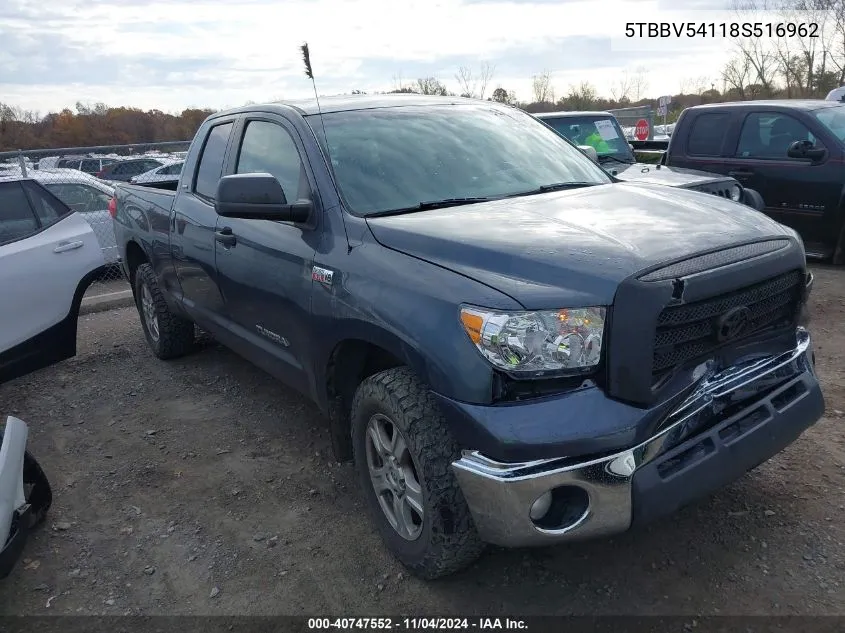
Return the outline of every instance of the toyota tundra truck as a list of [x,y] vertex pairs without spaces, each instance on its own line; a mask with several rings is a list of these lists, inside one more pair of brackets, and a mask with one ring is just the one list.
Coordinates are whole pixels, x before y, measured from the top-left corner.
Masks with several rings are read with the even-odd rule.
[[816,375],[812,340],[800,317],[811,288],[803,244],[795,231],[732,199],[644,182],[620,182],[546,125],[520,110],[491,102],[414,95],[365,95],[246,107],[213,114],[203,123],[191,145],[175,192],[118,183],[111,209],[125,274],[132,286],[146,342],[159,359],[172,359],[194,350],[197,328],[315,401],[326,416],[336,458],[353,462],[375,527],[394,556],[421,578],[439,578],[469,565],[488,544],[523,548],[612,535],[640,526],[715,491],[786,448],[821,417],[825,404]]

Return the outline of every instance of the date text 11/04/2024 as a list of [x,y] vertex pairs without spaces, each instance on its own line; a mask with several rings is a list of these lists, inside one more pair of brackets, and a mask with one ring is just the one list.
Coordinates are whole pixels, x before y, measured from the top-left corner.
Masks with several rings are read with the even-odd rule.
[[527,630],[527,624],[524,620],[516,618],[479,617],[470,618],[418,617],[389,618],[391,617],[359,618],[308,618],[307,629],[316,630],[463,630]]
[[758,38],[791,38],[795,37],[806,38],[819,38],[821,34],[819,24],[813,23],[734,22],[626,22],[625,38],[667,38],[671,37],[702,38],[725,38],[729,37]]

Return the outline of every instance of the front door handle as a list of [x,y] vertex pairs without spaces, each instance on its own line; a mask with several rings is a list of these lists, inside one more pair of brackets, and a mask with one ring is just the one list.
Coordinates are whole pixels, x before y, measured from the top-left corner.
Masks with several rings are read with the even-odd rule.
[[61,253],[80,248],[84,245],[84,241],[79,241],[71,242],[63,241],[58,244],[54,249],[54,253]]
[[215,232],[215,240],[225,246],[230,247],[235,245],[237,240],[230,227],[224,227]]

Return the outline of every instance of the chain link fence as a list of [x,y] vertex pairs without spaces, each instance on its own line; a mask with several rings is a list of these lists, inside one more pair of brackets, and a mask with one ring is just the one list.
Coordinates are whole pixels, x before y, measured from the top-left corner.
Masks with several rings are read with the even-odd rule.
[[[656,118],[654,110],[649,106],[638,106],[634,107],[610,110],[608,111],[616,117],[628,141],[639,140],[653,140],[655,136],[655,124]],[[636,128],[643,121],[648,123],[647,138],[637,139]]]
[[[134,182],[159,186],[167,180],[178,180],[182,163],[190,141],[179,142],[64,148],[48,150],[21,150],[10,152],[0,152],[0,180],[27,178],[36,180],[60,200],[87,220],[93,229],[102,250],[106,267],[102,276],[88,288],[87,296],[103,295],[128,289],[128,285],[119,266],[120,262],[109,205],[114,193],[114,185],[119,182]],[[5,210],[0,208],[0,223]]]

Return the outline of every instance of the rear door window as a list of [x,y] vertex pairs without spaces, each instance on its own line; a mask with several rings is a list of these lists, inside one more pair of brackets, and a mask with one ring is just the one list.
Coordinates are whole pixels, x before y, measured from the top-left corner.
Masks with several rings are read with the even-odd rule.
[[687,143],[687,151],[690,156],[719,156],[727,133],[731,115],[727,112],[719,112],[717,113],[707,113],[698,115],[693,121]]
[[12,242],[21,239],[38,231],[39,227],[38,222],[20,182],[0,183],[0,245]]
[[40,224],[40,228],[45,228],[53,224],[63,217],[69,214],[72,210],[53,194],[41,186],[32,182],[22,183],[26,192],[27,192],[33,208]]
[[101,168],[99,159],[86,159],[81,162],[80,170],[86,173],[92,174],[98,172]]
[[211,200],[215,199],[217,185],[222,175],[224,160],[227,146],[233,123],[230,122],[213,127],[209,133],[202,151],[197,172],[194,190],[196,194]]

